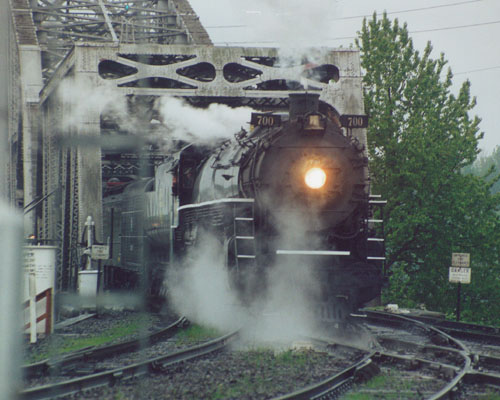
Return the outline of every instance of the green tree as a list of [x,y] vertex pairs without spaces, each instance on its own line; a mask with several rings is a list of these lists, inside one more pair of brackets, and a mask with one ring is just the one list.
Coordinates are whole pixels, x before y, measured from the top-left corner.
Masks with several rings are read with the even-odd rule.
[[496,146],[490,155],[480,155],[476,160],[473,165],[465,168],[463,172],[472,174],[476,176],[484,177],[487,181],[492,183],[491,192],[496,193],[500,192],[500,181],[499,177],[500,165],[500,146]]
[[452,76],[451,70],[443,71],[447,63],[442,53],[438,59],[431,59],[432,48],[429,42],[422,54],[414,48],[405,23],[402,27],[396,19],[392,24],[385,13],[380,20],[375,14],[369,22],[365,19],[356,43],[361,52],[361,64],[364,71],[364,89],[365,109],[370,118],[368,145],[373,192],[382,194],[388,201],[384,211],[387,258],[387,265],[393,273],[384,299],[408,306],[424,303],[428,308],[451,312],[455,303],[455,285],[448,284],[448,271],[452,252],[470,252],[475,268],[483,268],[486,275],[495,276],[492,265],[496,266],[496,288],[500,290],[498,278],[498,257],[499,221],[495,211],[499,205],[499,199],[490,195],[488,183],[478,177],[461,174],[462,169],[473,162],[479,153],[478,141],[482,136],[478,129],[479,117],[470,118],[469,113],[475,105],[475,99],[470,97],[470,82],[464,82],[457,95],[451,94]]

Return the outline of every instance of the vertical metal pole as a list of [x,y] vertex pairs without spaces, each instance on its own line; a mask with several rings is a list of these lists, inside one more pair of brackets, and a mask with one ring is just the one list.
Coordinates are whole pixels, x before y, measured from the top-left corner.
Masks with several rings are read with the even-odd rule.
[[91,270],[92,268],[92,261],[91,254],[93,243],[93,229],[95,224],[91,216],[88,216],[85,225],[87,229],[87,247],[86,252],[88,257],[87,262],[85,268],[87,270]]
[[97,278],[96,291],[96,313],[97,317],[99,317],[101,305],[100,302],[100,296],[101,276],[102,269],[101,264],[101,260],[98,260]]
[[110,210],[110,222],[109,220],[110,226],[110,231],[109,250],[109,257],[112,261],[113,257],[113,253],[114,243],[113,245],[114,237],[114,208],[113,206]]
[[458,322],[460,321],[461,303],[461,282],[458,282],[457,291],[457,312],[456,321]]
[[37,343],[37,331],[36,300],[36,278],[35,269],[29,271],[29,280],[28,284],[29,288],[29,310],[30,332],[30,343]]
[[22,332],[20,328],[22,327],[21,318],[22,312],[21,300],[21,271],[21,248],[23,228],[23,222],[22,215],[18,215],[12,208],[4,204],[3,200],[0,200],[0,218],[2,226],[0,230],[0,252],[2,259],[0,287],[0,398],[10,400],[17,398],[16,393],[20,386],[20,378],[19,374],[21,362],[20,354],[22,354],[21,345]]
[[383,277],[386,278],[387,276],[386,254],[385,228],[384,211],[384,206],[383,204],[380,208],[380,213],[382,222],[381,224],[383,243],[382,241],[383,253],[382,257],[384,257],[384,258],[382,262],[382,269]]
[[10,190],[8,190],[9,185],[8,172],[8,163],[10,160],[9,125],[8,121],[9,89],[10,47],[11,38],[10,29],[10,19],[11,17],[8,0],[0,0],[0,8],[1,6],[0,18],[0,51],[0,127],[0,200],[7,202]]
[[0,287],[0,396],[8,400],[17,398],[17,391],[19,387],[20,378],[19,374],[21,361],[21,317],[22,313],[21,300],[21,249],[23,225],[22,215],[18,215],[7,205],[8,199],[8,160],[10,160],[8,123],[10,51],[11,35],[11,21],[10,2],[6,0],[0,0],[0,71],[0,219],[1,223],[0,236],[0,253],[2,257]]

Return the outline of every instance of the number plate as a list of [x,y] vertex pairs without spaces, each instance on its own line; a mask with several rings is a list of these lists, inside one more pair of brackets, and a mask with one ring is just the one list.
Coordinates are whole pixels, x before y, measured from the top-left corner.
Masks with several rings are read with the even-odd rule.
[[340,115],[340,120],[342,127],[349,128],[366,128],[368,125],[368,116],[364,115],[342,115],[341,117]]
[[254,113],[252,113],[251,118],[251,124],[255,126],[272,127],[281,125],[281,116],[272,114]]

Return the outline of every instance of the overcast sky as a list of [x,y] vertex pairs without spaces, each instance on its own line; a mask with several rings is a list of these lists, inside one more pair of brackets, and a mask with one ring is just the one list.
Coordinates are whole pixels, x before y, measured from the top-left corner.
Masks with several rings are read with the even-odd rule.
[[423,49],[430,40],[434,49],[432,56],[436,59],[442,51],[454,74],[453,80],[456,91],[467,78],[472,82],[471,93],[478,98],[474,111],[482,120],[480,127],[486,136],[480,143],[480,147],[488,152],[500,143],[500,129],[497,121],[500,117],[500,0],[281,0],[189,0],[215,45],[242,46],[250,47],[261,46],[286,47],[298,43],[303,46],[349,47],[361,27],[363,16],[387,11],[391,19],[397,18],[402,23],[406,21],[416,49]]

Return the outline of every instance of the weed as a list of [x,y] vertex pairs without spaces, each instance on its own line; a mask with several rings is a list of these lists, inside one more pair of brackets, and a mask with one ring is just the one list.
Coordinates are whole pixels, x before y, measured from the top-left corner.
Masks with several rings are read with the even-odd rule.
[[192,324],[186,329],[180,332],[177,336],[177,343],[181,345],[187,345],[194,344],[214,338],[220,336],[221,334],[218,330],[214,328],[201,326],[196,324]]
[[144,326],[147,320],[144,315],[139,315],[130,321],[123,322],[118,322],[112,327],[99,334],[89,336],[72,338],[63,337],[57,339],[57,344],[53,338],[49,337],[49,345],[47,350],[32,355],[28,361],[29,362],[36,362],[45,359],[55,357],[62,354],[79,350],[90,347],[97,347],[105,344],[133,334],[140,333]]
[[[352,391],[346,394],[341,400],[372,400],[376,399],[393,400],[399,400],[409,398],[415,398],[413,394],[417,393],[418,384],[410,379],[406,379],[397,369],[389,369],[386,373],[374,376],[374,377],[359,386],[354,386]],[[378,391],[382,392],[379,394],[375,393]],[[362,392],[365,390],[370,393]]]

